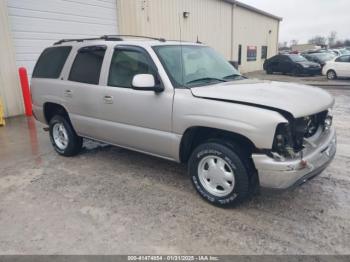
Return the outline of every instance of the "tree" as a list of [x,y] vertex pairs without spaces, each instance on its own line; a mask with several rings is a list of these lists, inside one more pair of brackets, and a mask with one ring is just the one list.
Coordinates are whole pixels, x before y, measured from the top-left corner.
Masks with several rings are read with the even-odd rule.
[[316,36],[312,38],[308,41],[309,44],[313,44],[321,46],[326,44],[326,38],[321,36]]

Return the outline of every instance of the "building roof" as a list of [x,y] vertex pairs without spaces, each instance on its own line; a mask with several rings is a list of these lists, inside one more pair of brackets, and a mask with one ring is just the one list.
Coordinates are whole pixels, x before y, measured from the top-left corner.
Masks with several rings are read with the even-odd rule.
[[246,4],[239,1],[233,0],[224,0],[224,1],[238,6],[242,8],[244,8],[253,12],[255,12],[268,17],[281,21],[284,19],[280,17],[279,17],[264,11],[256,8],[252,6]]

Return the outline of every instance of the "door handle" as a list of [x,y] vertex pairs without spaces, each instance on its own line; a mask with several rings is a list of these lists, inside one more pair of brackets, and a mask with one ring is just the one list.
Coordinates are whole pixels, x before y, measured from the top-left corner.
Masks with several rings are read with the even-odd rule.
[[70,90],[65,90],[64,93],[65,96],[68,97],[72,97],[72,93],[74,93]]
[[113,97],[108,95],[105,95],[107,96],[103,96],[105,97],[103,98],[105,103],[108,104],[113,104]]

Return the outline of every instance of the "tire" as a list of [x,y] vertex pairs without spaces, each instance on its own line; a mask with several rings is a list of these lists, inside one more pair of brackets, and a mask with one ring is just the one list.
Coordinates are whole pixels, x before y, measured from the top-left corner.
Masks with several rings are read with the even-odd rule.
[[333,70],[328,70],[327,73],[327,79],[329,80],[333,80],[337,79],[337,75],[335,71]]
[[52,144],[54,148],[57,153],[63,156],[67,156],[67,157],[76,155],[80,152],[83,143],[83,139],[77,135],[69,121],[65,117],[57,115],[50,120],[49,125],[49,129],[50,139]]
[[249,180],[249,174],[248,159],[238,146],[234,145],[228,145],[223,142],[208,142],[198,146],[191,155],[188,166],[188,170],[192,183],[194,187],[204,200],[218,207],[231,207],[236,205],[247,199],[252,192]]

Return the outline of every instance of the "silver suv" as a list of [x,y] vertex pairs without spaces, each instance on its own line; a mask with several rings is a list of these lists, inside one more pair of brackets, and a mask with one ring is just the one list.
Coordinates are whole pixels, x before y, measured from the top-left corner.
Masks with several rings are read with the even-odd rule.
[[100,38],[61,40],[43,51],[34,69],[31,83],[34,114],[37,120],[49,125],[50,137],[55,150],[63,156],[73,156],[79,152],[83,143],[83,137],[130,149],[170,160],[187,164],[190,177],[195,188],[204,199],[218,206],[231,206],[245,200],[258,186],[277,189],[286,189],[300,184],[322,172],[332,160],[336,151],[336,135],[332,123],[331,109],[334,103],[333,97],[321,89],[295,84],[245,79],[230,63],[212,49],[202,44],[119,36],[105,36]]

